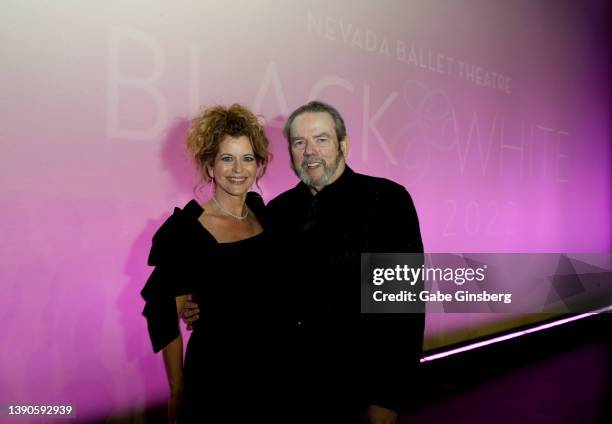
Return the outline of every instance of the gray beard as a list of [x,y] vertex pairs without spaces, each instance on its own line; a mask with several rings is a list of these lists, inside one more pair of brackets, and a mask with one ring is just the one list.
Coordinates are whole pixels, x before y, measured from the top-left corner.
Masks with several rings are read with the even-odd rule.
[[299,169],[296,170],[292,161],[292,166],[297,175],[303,183],[307,185],[308,187],[320,189],[321,188],[327,186],[330,179],[334,174],[338,168],[341,160],[341,156],[342,155],[338,154],[335,161],[332,165],[328,165],[324,159],[317,157],[324,169],[323,175],[315,182],[309,175],[306,170],[307,169],[308,161],[304,159]]

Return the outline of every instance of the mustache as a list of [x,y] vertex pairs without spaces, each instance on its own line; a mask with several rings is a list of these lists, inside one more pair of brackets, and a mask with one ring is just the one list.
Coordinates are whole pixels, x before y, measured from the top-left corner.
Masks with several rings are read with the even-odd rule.
[[319,162],[325,167],[327,166],[327,162],[321,157],[317,156],[312,156],[305,158],[302,160],[301,167],[305,168],[310,164],[314,163]]

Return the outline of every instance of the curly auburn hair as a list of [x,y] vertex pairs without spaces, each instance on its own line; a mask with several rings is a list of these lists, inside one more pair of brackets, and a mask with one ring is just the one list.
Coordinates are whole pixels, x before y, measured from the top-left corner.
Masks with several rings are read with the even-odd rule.
[[268,151],[269,142],[264,132],[262,122],[259,117],[240,104],[233,104],[228,108],[221,106],[214,106],[205,109],[193,119],[186,140],[187,148],[199,169],[205,182],[210,182],[211,178],[206,168],[213,164],[219,149],[219,145],[226,136],[235,137],[246,136],[249,140],[253,149],[258,169],[256,180],[258,182],[265,172],[272,155]]

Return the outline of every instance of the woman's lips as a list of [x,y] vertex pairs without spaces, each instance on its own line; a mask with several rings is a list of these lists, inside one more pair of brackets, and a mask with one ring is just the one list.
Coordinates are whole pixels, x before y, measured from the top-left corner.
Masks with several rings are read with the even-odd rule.
[[244,184],[247,180],[247,178],[245,177],[227,177],[227,179],[230,183],[240,185],[240,184]]

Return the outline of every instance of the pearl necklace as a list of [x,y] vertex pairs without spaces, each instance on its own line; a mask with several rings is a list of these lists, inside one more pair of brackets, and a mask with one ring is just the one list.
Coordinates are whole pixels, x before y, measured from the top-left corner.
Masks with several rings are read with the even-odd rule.
[[218,201],[214,195],[212,198],[215,204],[220,211],[226,215],[227,215],[237,220],[243,220],[247,218],[249,214],[249,209],[247,206],[245,214],[242,216],[236,215],[229,211],[224,208],[221,205]]

